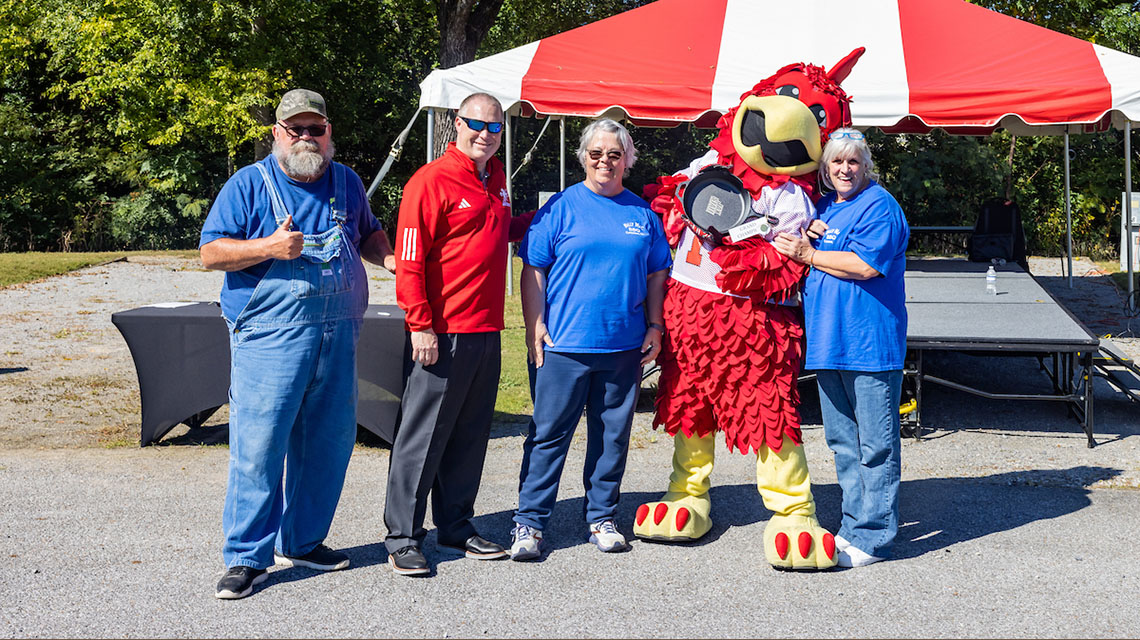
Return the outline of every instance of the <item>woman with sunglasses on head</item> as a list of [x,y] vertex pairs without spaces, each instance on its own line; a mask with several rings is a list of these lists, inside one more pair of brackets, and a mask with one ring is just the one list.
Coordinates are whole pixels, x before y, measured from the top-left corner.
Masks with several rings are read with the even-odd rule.
[[823,229],[814,245],[808,240],[782,233],[773,243],[778,251],[812,267],[804,287],[806,350],[804,369],[816,371],[825,436],[833,453],[842,494],[842,521],[836,540],[839,567],[860,567],[889,558],[898,529],[898,495],[901,473],[901,448],[898,411],[906,343],[907,320],[904,283],[909,228],[903,212],[891,194],[877,184],[870,152],[862,133],[848,127],[833,132],[822,153],[820,175],[823,185],[833,190],[816,205],[820,222],[812,229]]
[[588,125],[581,135],[577,156],[585,171],[585,180],[552,197],[537,213],[518,252],[524,263],[521,290],[535,411],[524,446],[518,506],[514,519],[511,555],[514,560],[531,560],[541,556],[542,537],[556,502],[559,482],[577,422],[586,409],[585,518],[591,541],[604,553],[629,548],[613,522],[625,467],[630,430],[640,385],[642,366],[656,358],[662,346],[664,285],[671,261],[662,223],[646,202],[623,187],[622,180],[637,157],[627,129],[611,119],[600,119]]

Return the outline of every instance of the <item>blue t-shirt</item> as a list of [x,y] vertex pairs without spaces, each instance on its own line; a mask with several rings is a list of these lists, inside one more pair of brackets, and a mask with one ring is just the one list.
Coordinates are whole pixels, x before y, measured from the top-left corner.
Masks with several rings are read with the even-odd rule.
[[648,274],[668,268],[671,263],[670,252],[661,222],[645,201],[626,190],[612,198],[597,195],[581,182],[554,196],[538,211],[520,247],[519,255],[526,264],[547,271],[545,322],[554,344],[551,351],[581,353],[602,353],[639,349],[644,339],[647,321],[644,308]]
[[[219,238],[230,238],[240,240],[256,239],[272,235],[278,227],[262,176],[254,165],[249,165],[236,172],[224,185],[213,204],[202,229],[199,247]],[[321,178],[311,183],[298,182],[288,177],[281,169],[274,155],[270,154],[259,162],[267,168],[287,210],[293,216],[292,229],[309,235],[326,232],[333,224],[330,214],[330,199],[335,197],[331,165]],[[346,169],[346,239],[359,249],[362,242],[382,227],[372,214],[360,177],[350,169]],[[248,303],[258,283],[268,271],[272,261],[267,260],[242,270],[226,273],[220,299],[223,312],[232,322]]]
[[851,251],[882,275],[866,280],[849,280],[829,275],[818,269],[811,270],[804,288],[806,347],[805,368],[875,372],[902,369],[905,359],[907,322],[904,277],[909,230],[903,211],[889,192],[873,182],[851,200],[837,203],[833,192],[816,205],[820,218],[830,229],[814,244],[821,251]]

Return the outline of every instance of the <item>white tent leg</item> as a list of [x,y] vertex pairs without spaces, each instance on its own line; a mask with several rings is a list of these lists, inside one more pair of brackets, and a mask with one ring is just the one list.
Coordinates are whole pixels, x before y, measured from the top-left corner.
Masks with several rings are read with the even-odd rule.
[[[514,203],[512,183],[511,177],[513,172],[512,141],[512,117],[509,115],[505,115],[505,135],[506,183],[506,187],[509,198],[512,204],[512,213]],[[507,296],[513,295],[513,265],[512,246],[509,242],[508,246],[507,265]],[[492,193],[492,198],[496,195]]]
[[564,191],[566,188],[566,124],[564,115],[559,121],[560,140],[559,155],[559,165],[560,191]]
[[1136,301],[1134,297],[1133,249],[1132,236],[1132,209],[1131,205],[1132,197],[1131,166],[1131,121],[1125,121],[1125,134],[1124,145],[1125,163],[1124,167],[1125,175],[1125,186],[1126,190],[1124,207],[1125,225],[1126,265],[1128,302],[1126,306],[1130,312],[1136,311]]
[[1066,127],[1064,138],[1065,145],[1064,150],[1065,198],[1066,230],[1066,239],[1068,267],[1067,283],[1071,289],[1073,286],[1073,265],[1072,242],[1071,213],[1070,161],[1070,148],[1069,133]]
[[434,134],[435,118],[436,112],[434,108],[429,108],[427,112],[426,159],[429,163],[434,160]]

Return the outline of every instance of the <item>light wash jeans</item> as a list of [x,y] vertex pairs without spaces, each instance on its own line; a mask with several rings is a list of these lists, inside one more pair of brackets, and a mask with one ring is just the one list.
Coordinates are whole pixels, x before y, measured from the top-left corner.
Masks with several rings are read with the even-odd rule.
[[842,518],[839,534],[859,550],[878,557],[890,557],[899,526],[898,494],[901,478],[901,446],[899,412],[902,370],[871,372],[821,370],[816,372],[826,441],[833,453],[838,481],[842,491]]
[[298,556],[309,552],[327,536],[340,496],[356,433],[356,344],[361,322],[357,320],[343,320],[281,328],[248,329],[235,337],[231,331],[230,462],[223,522],[225,537],[223,555],[227,568],[239,565],[263,568],[273,565],[274,544],[283,555]]

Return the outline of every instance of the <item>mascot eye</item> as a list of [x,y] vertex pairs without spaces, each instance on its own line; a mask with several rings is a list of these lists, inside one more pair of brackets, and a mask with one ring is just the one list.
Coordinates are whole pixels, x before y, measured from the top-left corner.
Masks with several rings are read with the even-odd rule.
[[776,94],[778,95],[790,97],[799,99],[798,98],[800,94],[800,89],[794,85],[784,85],[776,89]]
[[819,126],[824,127],[827,125],[827,116],[825,108],[818,104],[810,106],[810,110],[815,117]]

